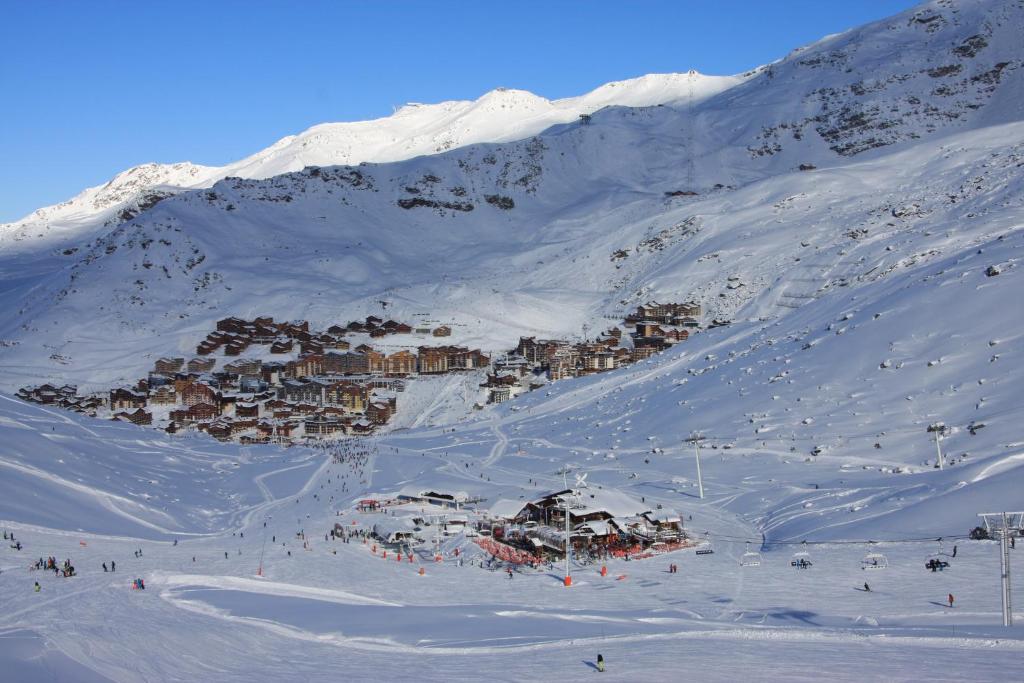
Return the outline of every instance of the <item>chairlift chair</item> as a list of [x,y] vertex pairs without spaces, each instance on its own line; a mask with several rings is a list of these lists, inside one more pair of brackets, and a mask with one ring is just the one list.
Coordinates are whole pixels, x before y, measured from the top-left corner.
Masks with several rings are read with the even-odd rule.
[[705,532],[704,545],[698,548],[694,553],[698,556],[705,555],[709,555],[714,553],[713,545],[708,532]]
[[861,563],[861,568],[864,570],[878,570],[888,568],[888,561],[886,556],[882,553],[869,547],[868,552],[862,560]]
[[750,550],[750,544],[748,541],[746,545],[746,550],[741,557],[741,566],[748,567],[757,567],[761,565],[761,554],[758,552]]
[[811,561],[809,552],[801,551],[794,554],[791,559],[791,566],[795,568],[802,569],[810,568],[813,564]]

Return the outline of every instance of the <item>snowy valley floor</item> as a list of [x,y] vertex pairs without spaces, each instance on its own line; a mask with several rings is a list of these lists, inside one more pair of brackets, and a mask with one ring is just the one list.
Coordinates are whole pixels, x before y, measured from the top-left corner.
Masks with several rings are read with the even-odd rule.
[[[0,659],[7,681],[191,681],[445,679],[511,680],[590,677],[598,652],[607,660],[607,677],[617,680],[781,680],[1006,680],[1013,677],[1024,649],[1020,631],[1000,627],[997,545],[961,540],[949,571],[931,573],[923,567],[928,556],[940,550],[935,541],[878,543],[892,566],[882,571],[861,571],[865,544],[834,542],[808,545],[814,567],[800,571],[789,566],[795,545],[770,544],[759,567],[740,567],[744,539],[759,535],[746,517],[731,510],[738,496],[772,498],[793,487],[768,478],[783,469],[770,456],[757,460],[734,454],[709,457],[708,502],[657,482],[661,474],[645,473],[646,501],[680,510],[692,532],[711,531],[716,553],[699,557],[689,550],[645,560],[611,561],[605,578],[594,565],[574,567],[574,586],[562,587],[560,567],[506,574],[456,563],[450,552],[443,563],[432,563],[428,546],[410,563],[385,559],[358,541],[325,541],[323,535],[339,521],[348,528],[365,528],[377,516],[355,512],[351,504],[366,492],[393,492],[409,481],[472,485],[505,498],[556,487],[559,481],[546,457],[528,454],[522,445],[542,446],[531,439],[509,439],[499,420],[482,420],[453,434],[435,430],[392,435],[373,443],[378,454],[362,467],[322,459],[312,467],[307,449],[244,451],[232,485],[253,495],[240,497],[234,526],[218,532],[165,534],[160,539],[48,529],[14,521],[0,522],[24,547],[0,549]],[[80,574],[69,579],[26,569],[38,557],[70,558]],[[136,576],[145,579],[146,591],[129,589]],[[104,573],[100,563],[117,561],[117,573]],[[306,550],[295,532],[304,530],[311,549]],[[957,597],[954,609],[943,604],[948,592]],[[1019,570],[1013,583],[1018,594],[1024,587]],[[823,479],[818,499],[832,495]],[[252,460],[262,462],[257,472],[244,469]],[[945,541],[940,552],[951,554],[954,541]],[[677,575],[666,572],[670,561],[680,565]],[[44,508],[50,503],[44,493],[34,504]],[[264,577],[256,576],[262,551]],[[605,478],[623,467],[608,465]]]

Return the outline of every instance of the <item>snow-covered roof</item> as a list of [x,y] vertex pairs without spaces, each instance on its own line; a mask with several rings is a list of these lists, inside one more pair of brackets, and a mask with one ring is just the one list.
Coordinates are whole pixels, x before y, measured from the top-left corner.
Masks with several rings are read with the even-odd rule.
[[491,505],[488,511],[489,515],[494,518],[511,519],[518,515],[525,505],[524,501],[511,499],[500,499]]

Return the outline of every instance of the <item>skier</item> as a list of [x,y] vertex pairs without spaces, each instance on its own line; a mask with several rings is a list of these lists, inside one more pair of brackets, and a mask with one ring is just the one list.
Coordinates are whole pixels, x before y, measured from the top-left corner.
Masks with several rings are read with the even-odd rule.
[[597,669],[600,673],[605,671],[605,664],[603,656],[599,653],[597,656]]
[[111,572],[115,572],[116,570],[116,565],[115,561],[112,560],[111,565]]
[[864,583],[864,588],[865,592],[870,592],[871,589],[870,588],[867,582]]
[[954,597],[952,593],[951,593],[947,596],[949,608],[952,608],[954,603]]
[[41,587],[37,580],[34,584],[34,593],[35,591],[37,593],[41,591]]
[[108,572],[108,569],[106,563],[102,563],[102,566],[104,573]]
[[952,556],[954,559],[957,555],[957,547],[955,544],[953,548]]

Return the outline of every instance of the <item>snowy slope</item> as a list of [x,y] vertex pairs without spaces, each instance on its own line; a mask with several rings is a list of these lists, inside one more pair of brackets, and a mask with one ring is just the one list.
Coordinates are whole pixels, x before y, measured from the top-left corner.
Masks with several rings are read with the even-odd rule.
[[427,154],[434,154],[480,142],[500,142],[526,138],[556,124],[569,122],[607,106],[649,106],[684,99],[694,103],[742,82],[749,74],[737,76],[708,76],[692,72],[685,74],[652,74],[629,80],[608,83],[582,96],[551,101],[526,91],[500,88],[487,93],[475,101],[450,101],[437,104],[406,104],[391,116],[371,121],[319,124],[297,135],[286,137],[257,153],[222,167],[201,166],[188,162],[172,164],[144,164],[122,172],[104,185],[86,189],[71,200],[38,210],[16,222],[0,225],[0,243],[9,249],[23,240],[62,242],[124,221],[154,201],[185,189],[204,188],[226,177],[265,178],[314,166],[397,161]]

